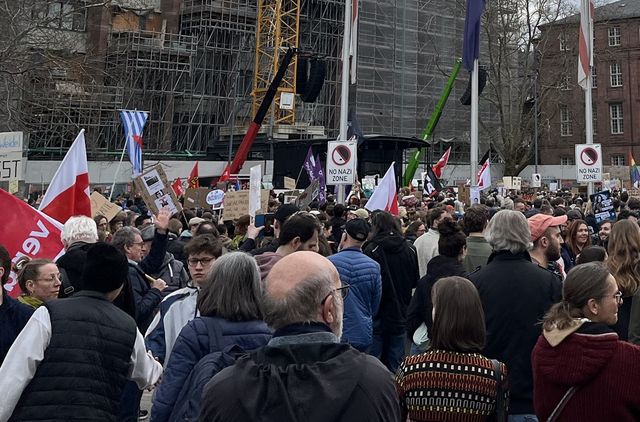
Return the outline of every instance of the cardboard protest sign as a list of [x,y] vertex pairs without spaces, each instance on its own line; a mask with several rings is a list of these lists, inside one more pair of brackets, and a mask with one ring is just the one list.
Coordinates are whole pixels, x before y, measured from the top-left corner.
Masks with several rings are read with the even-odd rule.
[[284,179],[284,189],[291,190],[296,189],[296,180],[285,176]]
[[203,208],[208,208],[209,206],[206,200],[208,194],[210,190],[206,187],[202,187],[200,188],[188,188],[184,195],[184,207],[189,209],[198,207]]
[[297,204],[300,209],[304,209],[319,195],[320,185],[320,181],[321,180],[317,179],[311,182],[311,183],[305,190],[297,199]]
[[156,215],[161,208],[166,208],[173,214],[181,212],[182,208],[173,189],[169,183],[162,166],[159,163],[150,170],[135,178],[134,183],[137,189],[141,194],[143,200],[149,209]]
[[121,207],[108,201],[104,196],[99,193],[94,191],[90,196],[92,216],[101,215],[107,218],[108,221],[110,221],[121,211]]
[[462,202],[466,205],[471,205],[470,187],[465,184],[459,184],[458,187],[458,200]]
[[597,224],[607,220],[615,220],[616,216],[611,195],[609,191],[601,191],[603,192],[598,192],[590,196],[592,207],[593,212],[595,216]]
[[[241,190],[233,192],[229,191],[225,194],[224,203],[223,220],[234,220],[244,215],[249,215],[249,190]],[[268,209],[269,193],[269,189],[263,189],[261,192],[261,209],[265,214]]]

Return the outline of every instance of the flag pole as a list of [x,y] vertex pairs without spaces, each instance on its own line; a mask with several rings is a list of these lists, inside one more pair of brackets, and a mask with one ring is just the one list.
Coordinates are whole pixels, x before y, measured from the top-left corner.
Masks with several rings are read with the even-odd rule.
[[125,145],[122,152],[116,171],[110,192],[108,200],[111,202],[116,182],[122,163],[126,150],[127,146],[127,142],[125,140]]
[[[349,58],[351,39],[352,13],[352,0],[345,0],[344,25],[344,33],[342,59],[341,97],[340,120],[340,136],[339,140],[343,141],[347,141],[348,110],[349,106],[350,62]],[[336,203],[344,203],[345,199],[345,185],[338,185]]]
[[478,58],[474,58],[474,65],[472,75],[472,88],[471,111],[470,150],[470,173],[471,187],[476,187],[477,185],[478,148],[478,116],[479,102],[478,87],[479,89],[478,79],[479,63]]

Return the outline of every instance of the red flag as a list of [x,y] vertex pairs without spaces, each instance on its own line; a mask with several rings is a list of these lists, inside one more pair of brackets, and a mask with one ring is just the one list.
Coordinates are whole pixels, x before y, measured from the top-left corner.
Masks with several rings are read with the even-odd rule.
[[[12,258],[12,262],[16,262],[21,257],[25,255],[34,258],[43,258],[55,260],[65,251],[60,238],[62,225],[56,221],[0,188],[0,207],[3,211],[3,222],[0,226],[0,241],[7,250]],[[21,293],[15,274],[11,272],[9,281],[4,287],[11,297],[18,297]]]
[[63,223],[73,216],[78,215],[83,215],[91,217],[91,209],[88,167],[84,134],[84,130],[81,130],[57,170],[40,204],[39,210],[56,220]]
[[392,215],[398,215],[399,212],[398,207],[396,183],[394,166],[393,162],[390,167],[378,184],[378,185],[364,207],[370,211],[381,210],[389,211]]
[[199,188],[199,176],[198,167],[198,163],[197,160],[192,170],[188,179],[188,187],[191,188]]
[[434,173],[437,178],[441,178],[442,176],[442,171],[446,166],[448,162],[451,150],[450,146],[445,152],[441,158],[439,160],[432,168],[432,169]]
[[177,178],[172,185],[172,187],[174,191],[177,196],[182,196],[184,193],[182,185],[182,182],[180,178]]
[[577,81],[584,91],[588,88],[588,77],[591,73],[591,69],[593,65],[593,36],[594,4],[593,0],[581,0],[580,5],[580,20],[578,58],[578,77]]

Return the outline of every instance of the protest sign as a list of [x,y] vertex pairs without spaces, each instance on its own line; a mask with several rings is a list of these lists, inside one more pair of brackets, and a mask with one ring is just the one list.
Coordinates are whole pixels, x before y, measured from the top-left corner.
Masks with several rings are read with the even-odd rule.
[[615,220],[616,216],[611,195],[609,191],[603,191],[590,195],[590,198],[592,206],[592,210],[596,219],[597,224],[607,220]]
[[[0,237],[3,245],[8,251],[14,264],[21,256],[27,256],[31,258],[43,258],[55,261],[65,252],[60,236],[63,225],[33,208],[23,201],[5,191],[0,188],[0,207],[3,211],[3,223],[0,227]],[[11,272],[8,281],[4,286],[5,290],[13,297],[19,296],[21,292],[15,273]]]
[[23,132],[6,132],[4,133],[0,133],[0,181],[23,180],[23,160],[22,156],[23,146]]
[[161,208],[167,208],[171,214],[182,212],[182,208],[173,189],[169,183],[162,166],[159,163],[150,170],[135,178],[134,183],[148,208],[156,215]]
[[[233,192],[230,191],[225,194],[224,203],[223,220],[234,220],[244,215],[249,215],[249,190],[241,190]],[[264,189],[261,192],[261,209],[265,214],[268,209],[269,191],[270,190]]]
[[110,221],[121,211],[121,207],[108,201],[104,196],[99,193],[94,191],[90,196],[92,216],[101,215],[107,218],[108,221]]
[[320,185],[320,181],[321,180],[317,179],[311,182],[311,183],[305,190],[297,199],[297,204],[300,209],[306,208],[319,194]]
[[188,209],[199,207],[202,208],[208,208],[209,206],[206,200],[207,196],[210,191],[208,187],[202,187],[200,188],[188,188],[184,195],[184,207]]
[[284,179],[284,189],[291,190],[296,189],[296,180],[285,176]]

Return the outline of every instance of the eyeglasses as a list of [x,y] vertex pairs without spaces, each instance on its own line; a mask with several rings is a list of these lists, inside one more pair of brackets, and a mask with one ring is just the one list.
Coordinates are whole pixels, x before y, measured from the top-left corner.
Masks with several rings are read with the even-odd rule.
[[620,303],[622,300],[622,293],[621,291],[617,291],[613,296],[617,303]]
[[196,267],[199,262],[202,266],[206,266],[214,260],[216,258],[210,257],[206,257],[208,258],[189,258],[187,261],[189,266]]
[[343,300],[348,296],[350,285],[348,284],[343,284],[341,287],[334,289],[329,293],[327,294],[323,300],[322,299],[321,305],[325,305],[324,304],[328,298],[336,292],[339,291],[341,294]]
[[133,245],[137,245],[142,247],[143,246],[145,242],[143,241],[139,241],[141,242],[133,242]]
[[40,278],[35,280],[38,281],[44,281],[48,282],[53,283],[56,281],[60,281],[62,277],[63,276],[59,273],[55,273],[57,274],[51,274],[51,276],[47,278]]

